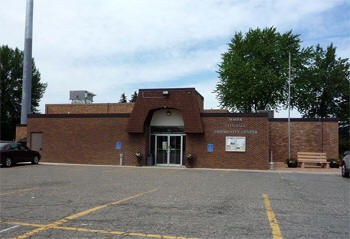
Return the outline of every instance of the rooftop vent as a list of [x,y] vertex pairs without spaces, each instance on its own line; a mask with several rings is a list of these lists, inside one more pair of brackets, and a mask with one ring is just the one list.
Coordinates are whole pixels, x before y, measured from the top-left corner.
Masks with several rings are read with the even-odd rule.
[[80,90],[78,91],[70,91],[70,98],[69,98],[72,102],[70,103],[75,104],[89,104],[93,103],[93,97],[96,95],[92,93],[85,90]]

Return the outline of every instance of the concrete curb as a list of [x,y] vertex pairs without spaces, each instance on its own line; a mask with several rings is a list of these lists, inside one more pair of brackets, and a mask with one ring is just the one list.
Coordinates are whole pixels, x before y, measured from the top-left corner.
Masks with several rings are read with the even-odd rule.
[[300,171],[294,170],[296,171],[288,170],[289,171],[283,170],[259,170],[237,169],[230,169],[208,168],[187,168],[183,166],[178,167],[178,166],[174,167],[164,166],[141,166],[143,167],[135,166],[130,166],[110,165],[80,164],[60,163],[40,162],[40,164],[45,165],[67,166],[76,166],[97,167],[104,167],[125,168],[129,168],[150,169],[161,169],[182,170],[186,170],[207,171],[223,171],[242,172],[263,173],[282,173],[286,174],[290,173],[311,174],[337,175],[340,175],[340,169],[339,172],[326,172],[304,171]]

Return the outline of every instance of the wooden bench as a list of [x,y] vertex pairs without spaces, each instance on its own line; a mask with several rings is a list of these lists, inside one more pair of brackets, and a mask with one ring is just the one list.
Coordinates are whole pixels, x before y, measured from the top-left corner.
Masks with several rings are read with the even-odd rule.
[[327,162],[327,160],[326,153],[312,152],[298,152],[297,155],[298,161],[300,164],[301,168],[304,168],[305,164],[305,163],[312,164],[321,164],[321,167],[329,168],[329,162]]

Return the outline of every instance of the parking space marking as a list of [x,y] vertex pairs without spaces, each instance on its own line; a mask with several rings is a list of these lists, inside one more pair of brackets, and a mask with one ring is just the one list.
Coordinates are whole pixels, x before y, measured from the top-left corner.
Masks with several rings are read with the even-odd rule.
[[38,228],[19,236],[15,238],[17,239],[21,239],[26,238],[42,231],[55,227],[64,223],[68,221],[88,214],[95,211],[105,208],[109,206],[116,205],[129,200],[132,199],[142,196],[146,194],[154,192],[159,190],[159,188],[155,188],[149,191],[143,192],[142,192],[132,196],[113,202],[98,206],[97,207],[86,210],[61,219],[55,222],[48,224],[43,227]]
[[15,222],[9,221],[11,222],[6,222],[7,224],[20,225],[24,226],[39,227],[43,227],[47,225],[42,224],[25,223],[23,222]]
[[[110,234],[128,236],[144,237],[151,238],[156,238],[175,239],[197,239],[199,238],[187,237],[182,237],[167,235],[150,234],[144,233],[125,232],[117,231],[102,230],[94,229],[83,228],[69,227],[56,226],[51,228],[52,229],[57,229],[74,231],[87,232],[99,233],[106,234]],[[7,222],[7,224],[14,224],[26,226],[39,227],[44,227],[47,225],[39,224],[33,224],[21,222]]]
[[283,238],[279,227],[278,222],[273,211],[272,210],[270,202],[267,194],[263,194],[264,201],[267,215],[270,223],[271,231],[272,229],[272,234],[274,239],[281,239]]
[[2,233],[10,230],[16,228],[20,226],[21,225],[16,225],[9,228],[7,228],[5,229],[0,231],[0,233]]
[[17,193],[31,191],[40,189],[38,187],[34,187],[32,188],[21,189],[17,190],[3,193],[0,193],[0,196],[12,194]]
[[127,232],[115,231],[100,230],[92,229],[80,228],[68,227],[64,227],[58,226],[53,228],[56,228],[54,229],[70,230],[74,231],[91,232],[98,233],[111,234],[127,236],[147,237],[150,238],[157,238],[176,239],[199,239],[197,238],[193,238],[181,237],[165,235],[152,234],[140,233]]
[[282,180],[283,179],[284,180],[285,179],[281,173],[279,171],[279,174]]

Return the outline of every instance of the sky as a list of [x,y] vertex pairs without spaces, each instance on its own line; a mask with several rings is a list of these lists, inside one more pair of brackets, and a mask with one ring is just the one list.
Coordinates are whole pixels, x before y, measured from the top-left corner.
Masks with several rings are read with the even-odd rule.
[[[118,102],[123,91],[129,98],[135,90],[146,88],[169,88],[194,87],[205,97],[205,108],[220,108],[214,90],[219,79],[217,72],[222,55],[227,49],[227,45],[236,32],[246,32],[251,28],[262,28],[274,26],[282,33],[292,30],[294,34],[300,34],[303,47],[320,44],[323,48],[332,43],[337,47],[337,56],[348,59],[350,55],[350,0],[344,0],[180,0],[62,0],[58,1],[48,0],[34,0],[33,43],[33,55],[36,65],[40,72],[42,81],[49,84],[40,103],[40,111],[44,113],[45,104],[54,104],[69,103],[69,90],[87,90],[95,94],[94,103],[109,103]],[[0,44],[24,50],[25,0],[0,0]],[[282,109],[274,117],[287,117],[287,111]],[[297,110],[292,110],[292,117],[301,117]]]

